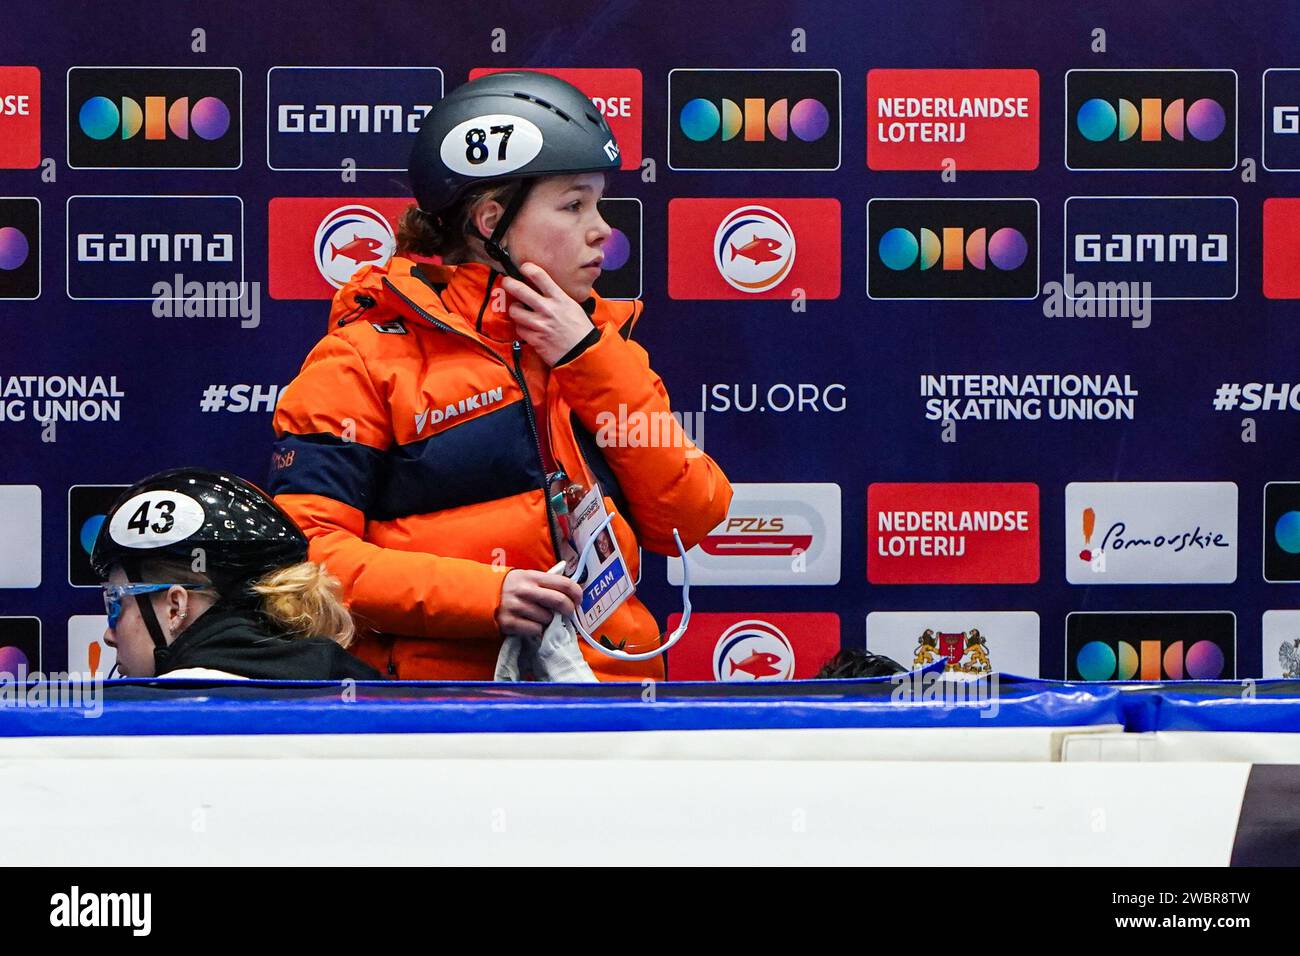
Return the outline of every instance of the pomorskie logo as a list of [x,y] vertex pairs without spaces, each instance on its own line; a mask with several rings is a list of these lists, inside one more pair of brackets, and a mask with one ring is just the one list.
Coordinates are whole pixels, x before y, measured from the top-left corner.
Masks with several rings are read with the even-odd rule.
[[758,205],[737,209],[720,223],[714,237],[714,260],[720,274],[729,285],[743,292],[756,293],[768,291],[784,279],[794,264],[796,245],[794,233],[788,222],[777,211]]
[[1225,196],[1092,196],[1067,198],[1065,205],[1064,273],[1075,276],[1075,284],[1150,283],[1152,301],[1232,299],[1238,294],[1238,206],[1236,198]]
[[1233,583],[1237,576],[1237,485],[1231,482],[1072,482],[1066,486],[1066,579],[1073,584]]
[[139,937],[151,935],[152,894],[147,892],[115,893],[84,893],[74,884],[67,893],[56,893],[50,897],[51,910],[49,920],[51,926],[67,928],[88,927],[124,927],[132,929],[132,935]]
[[795,671],[795,651],[790,639],[776,626],[762,620],[752,619],[739,622],[726,630],[716,642],[713,659],[714,680],[726,681],[788,680],[793,678]]
[[[691,562],[691,584],[802,585],[837,584],[840,578],[840,486],[829,483],[737,483],[727,517],[686,555]],[[667,567],[669,583],[682,584],[681,558],[669,558]]]
[[429,408],[414,414],[415,429],[417,436],[423,433],[426,425],[433,426],[466,413],[496,403],[503,398],[503,386],[473,394],[443,406]]
[[313,243],[316,264],[321,276],[335,288],[342,288],[361,266],[369,264],[381,266],[388,262],[396,250],[396,238],[390,223],[381,213],[365,205],[349,205],[335,210],[322,219]]

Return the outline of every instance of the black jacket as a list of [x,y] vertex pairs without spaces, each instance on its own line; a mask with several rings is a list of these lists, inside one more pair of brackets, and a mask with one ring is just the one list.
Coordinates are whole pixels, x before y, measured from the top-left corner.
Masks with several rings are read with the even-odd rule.
[[155,650],[156,674],[161,677],[172,671],[198,667],[213,669],[252,679],[281,680],[380,680],[384,678],[377,670],[350,654],[333,640],[321,637],[290,639],[280,634],[255,610],[218,603],[204,613],[169,646]]

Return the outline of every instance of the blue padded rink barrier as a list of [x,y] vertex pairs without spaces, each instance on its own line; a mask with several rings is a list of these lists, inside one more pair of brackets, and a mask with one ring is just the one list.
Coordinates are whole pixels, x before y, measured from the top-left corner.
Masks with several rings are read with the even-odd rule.
[[[1227,864],[1238,852],[1243,803],[1261,764],[1300,764],[1300,683],[1289,681],[1141,684],[1057,682],[1002,675],[960,692],[966,699],[905,700],[892,680],[570,685],[447,683],[360,683],[126,680],[105,682],[99,716],[68,707],[0,705],[0,780],[10,811],[0,817],[0,837],[12,863],[329,863],[626,862],[755,862],[902,863],[951,856],[953,846],[1007,864]],[[391,827],[339,827],[340,807],[378,809]]]

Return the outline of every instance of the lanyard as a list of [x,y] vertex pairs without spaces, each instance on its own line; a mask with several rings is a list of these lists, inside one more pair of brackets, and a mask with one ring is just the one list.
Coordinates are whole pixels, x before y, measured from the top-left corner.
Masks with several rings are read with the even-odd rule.
[[[689,566],[684,546],[676,528],[672,532],[683,564],[683,582],[682,591],[683,609],[681,623],[660,646],[646,652],[634,653],[609,647],[592,637],[584,628],[576,615],[571,618],[576,631],[588,645],[606,656],[620,660],[631,661],[647,660],[665,653],[684,636],[688,627],[691,613],[691,606],[689,598]],[[602,531],[610,526],[614,516],[612,512],[607,514],[593,531],[579,555],[571,576],[575,581],[585,567],[594,544]],[[551,569],[551,573],[563,573],[564,562]]]

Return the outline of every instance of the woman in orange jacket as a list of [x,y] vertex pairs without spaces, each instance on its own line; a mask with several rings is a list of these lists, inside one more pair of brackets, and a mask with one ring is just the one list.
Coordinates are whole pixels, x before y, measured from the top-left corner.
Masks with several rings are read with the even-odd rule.
[[[505,636],[538,637],[555,612],[573,614],[582,592],[570,578],[546,571],[566,556],[560,492],[567,486],[599,487],[617,544],[633,579],[639,576],[639,547],[675,554],[674,528],[689,548],[724,518],[733,492],[725,476],[671,418],[667,393],[642,348],[630,338],[643,304],[609,301],[592,292],[610,230],[597,210],[607,172],[618,168],[618,146],[603,116],[583,93],[557,77],[512,71],[473,80],[446,96],[424,119],[409,165],[417,205],[408,209],[399,228],[398,253],[384,267],[365,266],[335,295],[328,331],[280,398],[273,421],[277,438],[268,487],[310,539],[310,555],[338,577],[359,629],[353,651],[394,678],[490,680]],[[595,631],[601,643],[642,654],[659,646],[662,632],[634,593]],[[663,678],[663,659],[618,660],[583,645],[587,661],[599,679]],[[627,430],[638,425],[657,441],[628,440]],[[419,264],[402,254],[442,257],[443,265]]]

